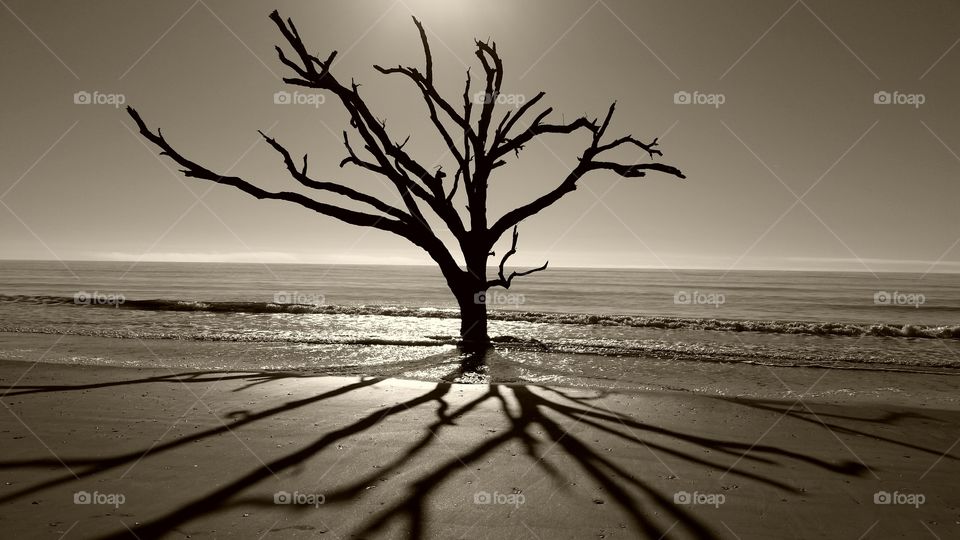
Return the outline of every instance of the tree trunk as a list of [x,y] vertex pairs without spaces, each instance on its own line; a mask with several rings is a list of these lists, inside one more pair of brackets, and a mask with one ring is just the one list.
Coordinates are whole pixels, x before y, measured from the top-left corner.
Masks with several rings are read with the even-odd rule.
[[471,352],[483,350],[489,347],[490,343],[487,331],[487,307],[485,301],[485,291],[474,290],[474,288],[469,288],[458,294],[457,298],[461,312],[460,347],[465,350]]
[[487,331],[486,278],[486,265],[488,253],[480,239],[474,239],[470,250],[465,251],[466,272],[460,274],[462,278],[453,291],[461,311],[461,349],[471,352],[481,351],[489,348],[490,342]]

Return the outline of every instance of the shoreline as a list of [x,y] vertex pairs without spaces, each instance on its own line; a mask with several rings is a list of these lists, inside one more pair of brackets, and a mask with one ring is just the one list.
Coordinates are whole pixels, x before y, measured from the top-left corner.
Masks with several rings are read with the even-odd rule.
[[[116,538],[193,537],[346,538],[352,534],[367,538],[659,538],[762,538],[870,538],[919,537],[931,531],[943,538],[960,535],[960,509],[953,490],[960,473],[960,411],[865,402],[751,399],[669,391],[572,389],[526,384],[449,384],[386,378],[316,376],[301,372],[216,372],[0,361],[0,430],[5,453],[0,463],[0,525],[13,537]],[[923,496],[923,505],[873,503],[877,493]],[[123,504],[74,504],[73,497],[82,491],[106,503],[123,494]],[[305,504],[273,504],[277,493],[289,493]]]
[[[804,399],[838,404],[869,403],[960,411],[960,370],[904,371],[889,369],[847,369],[828,366],[789,366],[744,362],[724,362],[686,358],[602,357],[513,349],[503,344],[488,355],[488,376],[472,382],[514,383],[598,390],[643,391],[678,391],[698,395],[763,399]],[[367,376],[431,382],[452,381],[460,362],[456,350],[450,346],[325,346],[293,347],[283,343],[125,339],[94,336],[0,333],[0,361],[41,362],[59,365],[85,365],[212,372],[231,371],[289,371],[318,376]],[[353,350],[363,351],[363,358],[350,357]],[[603,368],[585,372],[584,364]]]
[[[658,330],[708,330],[742,332],[753,332],[761,334],[821,337],[829,336],[848,337],[904,337],[918,339],[960,339],[960,324],[896,319],[854,318],[826,319],[810,316],[795,318],[757,318],[746,316],[713,317],[706,314],[620,312],[611,311],[585,312],[544,308],[532,310],[499,307],[495,304],[487,308],[488,321],[511,322],[534,322],[547,324],[606,327],[622,327]],[[280,313],[305,314],[391,315],[415,318],[460,320],[460,313],[456,305],[355,304],[297,303],[257,300],[200,300],[180,298],[163,299],[151,298],[127,298],[121,293],[122,300],[100,304],[83,304],[96,309],[117,309],[159,312],[244,314]],[[0,294],[0,300],[42,298],[58,305],[77,305],[73,296],[19,295]],[[4,332],[15,332],[19,330],[11,329]]]

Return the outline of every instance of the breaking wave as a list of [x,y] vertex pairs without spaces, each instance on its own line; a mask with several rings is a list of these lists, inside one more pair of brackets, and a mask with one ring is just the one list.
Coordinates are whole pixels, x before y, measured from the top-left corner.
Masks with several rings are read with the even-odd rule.
[[[901,338],[960,339],[960,325],[893,324],[880,322],[874,324],[819,321],[749,320],[710,318],[685,318],[665,316],[627,315],[605,315],[492,309],[488,314],[490,320],[500,321],[589,326],[613,326],[675,330],[705,330],[723,332],[753,332],[757,333],[852,337],[867,336]],[[77,307],[95,306],[99,308],[169,312],[191,312],[265,314],[301,314],[358,315],[454,319],[459,317],[459,311],[453,308],[425,308],[377,305],[321,305],[231,301],[209,302],[166,299],[149,299],[97,304],[92,303]],[[64,305],[76,304],[74,297],[22,295],[0,295],[0,302],[19,302],[27,304]]]

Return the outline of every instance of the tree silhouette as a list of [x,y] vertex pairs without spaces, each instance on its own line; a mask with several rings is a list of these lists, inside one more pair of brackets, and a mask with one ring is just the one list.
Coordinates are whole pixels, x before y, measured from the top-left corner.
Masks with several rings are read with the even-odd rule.
[[[273,11],[270,16],[295,54],[293,60],[277,45],[278,59],[295,74],[282,80],[287,84],[325,91],[335,96],[350,117],[350,128],[362,141],[363,156],[355,150],[345,129],[342,136],[347,155],[339,166],[353,165],[389,179],[403,203],[403,209],[334,181],[317,181],[308,175],[306,154],[298,167],[287,148],[260,131],[267,143],[280,154],[289,174],[304,187],[340,196],[361,204],[367,212],[319,201],[295,191],[269,192],[239,177],[218,174],[177,152],[158,130],[151,131],[134,108],[127,107],[141,134],[181,167],[183,175],[232,186],[258,198],[291,202],[347,223],[391,232],[422,248],[436,262],[459,306],[461,315],[461,347],[473,351],[489,346],[485,292],[492,287],[509,288],[515,278],[547,269],[547,263],[530,270],[506,272],[507,261],[517,250],[519,224],[577,189],[580,179],[592,171],[606,170],[627,178],[638,178],[653,170],[685,179],[679,168],[653,161],[660,154],[656,138],[648,144],[628,135],[603,142],[616,106],[611,104],[603,120],[580,117],[566,124],[546,121],[554,109],[548,107],[527,123],[524,119],[545,96],[543,91],[504,115],[494,127],[494,111],[505,71],[495,43],[476,40],[475,54],[484,70],[482,100],[470,100],[472,79],[468,68],[460,108],[441,96],[434,85],[432,53],[423,25],[415,18],[425,57],[424,71],[411,67],[373,67],[381,73],[402,75],[418,87],[432,123],[458,164],[452,179],[441,167],[432,173],[404,149],[407,140],[399,142],[387,132],[385,121],[375,115],[361,96],[356,82],[345,85],[331,71],[337,52],[333,51],[325,60],[310,54],[293,22]],[[517,159],[527,143],[547,134],[570,135],[581,131],[590,135],[589,144],[579,157],[577,165],[551,191],[492,220],[487,217],[488,184],[493,173],[513,157]],[[463,266],[432,228],[423,212],[432,212],[454,236],[461,252]],[[603,153],[622,147],[638,147],[651,161],[624,163],[601,159]],[[500,258],[495,277],[488,278],[488,261],[499,238],[512,229],[510,249]],[[465,204],[462,211],[453,199],[460,187]]]

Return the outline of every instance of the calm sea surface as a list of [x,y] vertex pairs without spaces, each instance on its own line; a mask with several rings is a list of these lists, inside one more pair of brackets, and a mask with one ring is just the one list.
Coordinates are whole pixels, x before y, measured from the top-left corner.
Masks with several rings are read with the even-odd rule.
[[[939,275],[742,271],[680,271],[559,268],[516,281],[512,290],[492,289],[488,295],[492,318],[490,331],[527,379],[552,381],[645,362],[751,363],[779,366],[960,373],[960,275]],[[6,336],[47,335],[98,337],[98,343],[135,350],[137,344],[162,343],[165,351],[180,346],[175,365],[198,368],[230,368],[229,353],[205,354],[213,342],[244,352],[243,366],[324,369],[371,374],[394,374],[426,369],[452,350],[459,324],[454,302],[437,270],[430,267],[87,262],[0,261],[0,329]],[[83,363],[116,363],[80,348],[71,355],[60,353],[44,360]],[[147,366],[166,361],[166,357],[146,352],[124,356],[126,364]],[[7,345],[4,356],[15,359],[19,353]]]

